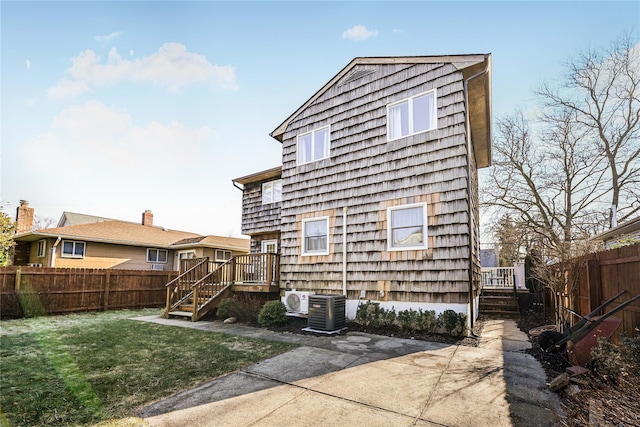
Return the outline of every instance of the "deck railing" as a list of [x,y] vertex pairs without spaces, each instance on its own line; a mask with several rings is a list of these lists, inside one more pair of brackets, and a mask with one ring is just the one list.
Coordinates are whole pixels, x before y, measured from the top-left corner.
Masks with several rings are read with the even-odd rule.
[[481,271],[483,288],[508,288],[510,289],[515,287],[515,271],[514,267],[483,267]]
[[167,284],[167,301],[166,312],[188,300],[193,300],[193,319],[197,319],[199,311],[216,295],[231,285],[254,284],[258,283],[270,286],[278,283],[279,271],[279,256],[271,253],[256,253],[236,256],[219,265],[210,262],[208,258],[190,259],[184,265],[187,270],[172,281]]

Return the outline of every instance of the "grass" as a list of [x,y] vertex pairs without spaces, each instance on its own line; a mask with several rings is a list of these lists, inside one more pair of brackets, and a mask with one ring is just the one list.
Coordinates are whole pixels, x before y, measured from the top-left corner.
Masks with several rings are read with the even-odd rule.
[[130,320],[132,316],[158,314],[158,310],[123,311],[3,321],[0,325],[0,426],[52,426],[85,425],[115,418],[131,416],[136,407],[291,349],[294,345]]

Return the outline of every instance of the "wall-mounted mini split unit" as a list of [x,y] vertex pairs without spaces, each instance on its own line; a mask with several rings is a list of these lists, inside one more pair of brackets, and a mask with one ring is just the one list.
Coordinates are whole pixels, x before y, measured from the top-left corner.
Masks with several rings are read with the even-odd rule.
[[297,315],[300,314],[306,315],[308,313],[309,301],[309,297],[314,294],[314,292],[292,291],[285,291],[284,302],[287,310],[287,314]]

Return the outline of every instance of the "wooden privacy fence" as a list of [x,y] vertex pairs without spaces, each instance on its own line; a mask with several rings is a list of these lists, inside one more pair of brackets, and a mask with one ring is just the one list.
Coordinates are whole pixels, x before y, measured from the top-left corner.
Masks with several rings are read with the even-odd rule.
[[[621,291],[626,289],[627,293],[619,298],[611,305],[607,307],[606,311],[611,310],[621,303],[640,293],[640,243],[630,246],[589,254],[579,259],[581,267],[578,271],[577,285],[569,299],[570,308],[584,316]],[[640,327],[640,299],[626,307],[620,312],[614,315],[621,319],[622,323],[614,337],[614,341],[618,341],[621,333],[629,337],[639,336],[640,332],[636,329]]]
[[23,266],[11,266],[9,267],[0,267],[0,313],[2,317],[19,317],[25,315],[48,314],[60,314],[73,312],[96,311],[131,308],[160,307],[165,306],[165,284],[177,277],[177,272],[168,272],[144,270],[88,269],[27,267]]

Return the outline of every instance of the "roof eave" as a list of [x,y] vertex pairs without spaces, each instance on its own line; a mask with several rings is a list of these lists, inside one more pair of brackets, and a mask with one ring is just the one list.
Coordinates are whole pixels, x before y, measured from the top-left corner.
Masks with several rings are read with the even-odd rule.
[[237,178],[232,180],[232,182],[244,185],[251,183],[273,178],[281,176],[282,170],[282,166],[278,166],[273,168]]

